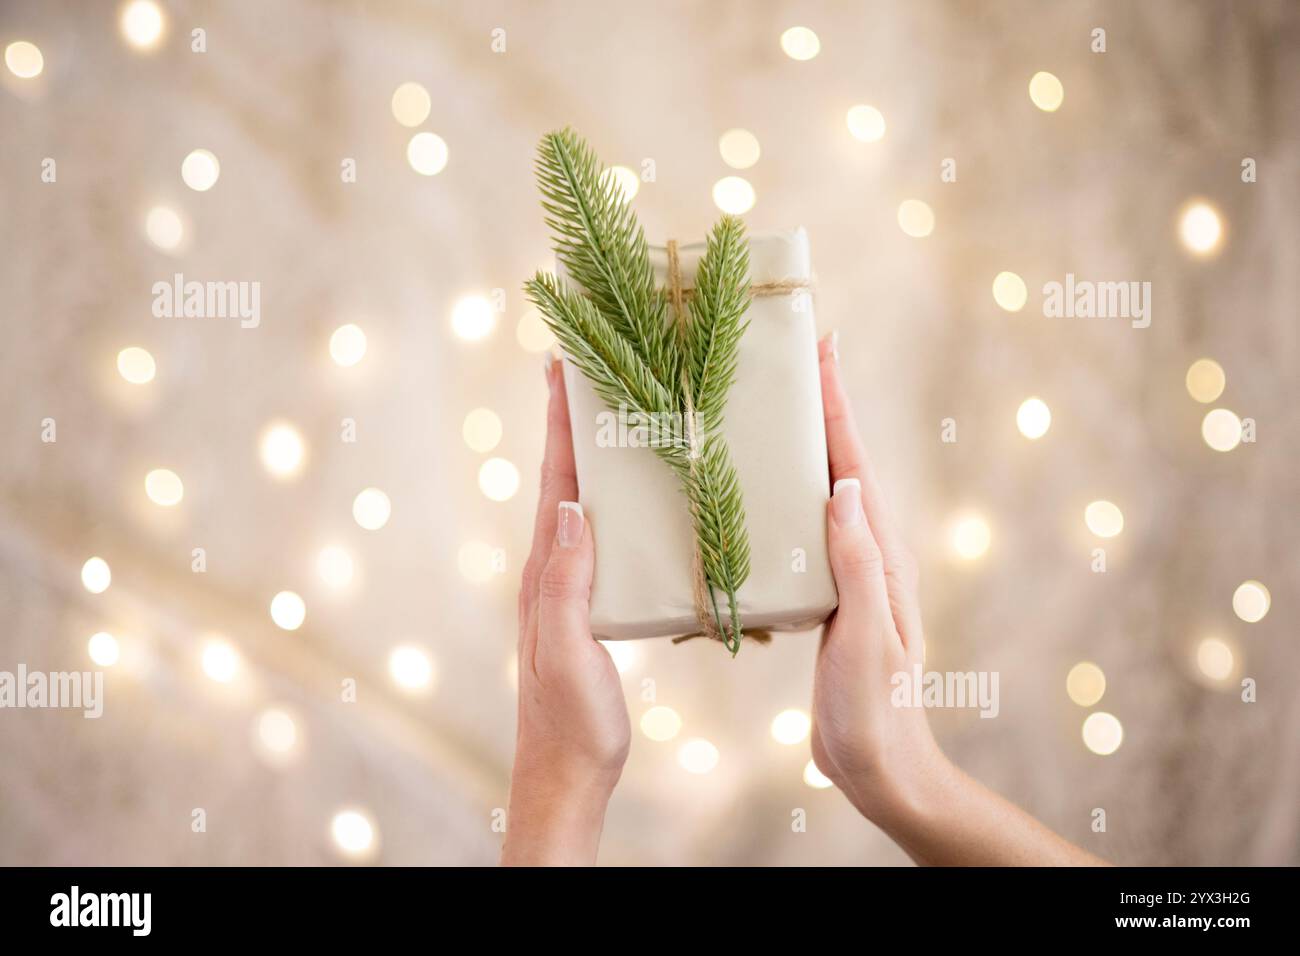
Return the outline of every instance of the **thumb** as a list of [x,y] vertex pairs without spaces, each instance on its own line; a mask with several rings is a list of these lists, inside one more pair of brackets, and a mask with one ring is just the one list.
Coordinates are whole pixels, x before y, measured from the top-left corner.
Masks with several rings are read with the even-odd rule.
[[841,478],[835,482],[828,508],[828,541],[830,561],[839,596],[839,616],[857,621],[893,625],[884,575],[882,553],[871,531],[863,508],[860,481],[856,478]]
[[538,623],[540,645],[577,639],[590,641],[589,602],[594,563],[594,543],[580,503],[571,501],[559,501],[556,532],[550,555],[539,579]]

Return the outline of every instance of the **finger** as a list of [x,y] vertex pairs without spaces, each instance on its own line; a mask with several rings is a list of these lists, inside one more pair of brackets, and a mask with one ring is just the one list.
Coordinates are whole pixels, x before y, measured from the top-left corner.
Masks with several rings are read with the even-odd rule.
[[836,639],[842,631],[867,638],[879,632],[895,633],[885,579],[882,553],[870,530],[863,507],[860,483],[857,478],[842,478],[837,481],[828,506],[828,547],[831,566],[839,596],[838,619],[865,623],[866,627],[834,628]]
[[557,504],[556,530],[549,557],[539,577],[537,639],[539,652],[577,642],[592,643],[589,622],[589,603],[594,564],[594,542],[580,504],[572,501],[562,501]]
[[921,640],[919,612],[917,562],[905,544],[886,500],[875,470],[868,460],[840,374],[837,335],[833,333],[818,343],[829,466],[833,483],[848,478],[857,478],[860,484],[862,503],[869,527],[881,553],[887,589],[897,626],[906,646]]
[[544,367],[549,391],[546,444],[541,470],[540,487],[531,552],[525,565],[520,596],[520,627],[525,625],[530,610],[537,600],[538,579],[551,551],[556,533],[558,506],[564,500],[578,500],[578,490],[566,390],[561,364],[547,354]]

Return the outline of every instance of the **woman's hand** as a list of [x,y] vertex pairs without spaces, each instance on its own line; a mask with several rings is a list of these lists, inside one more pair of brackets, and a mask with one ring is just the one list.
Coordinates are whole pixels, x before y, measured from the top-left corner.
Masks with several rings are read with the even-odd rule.
[[589,600],[594,561],[593,535],[579,504],[565,389],[559,364],[547,357],[546,376],[550,391],[546,443],[532,550],[524,569],[519,601],[519,686],[517,738],[503,864],[594,864],[607,801],[621,773],[630,745],[630,725],[620,677],[607,650],[592,637],[589,624]]
[[829,463],[834,492],[828,505],[828,548],[841,603],[824,631],[815,671],[812,746],[815,763],[865,816],[883,829],[918,862],[943,865],[1095,864],[1101,861],[1057,836],[1033,818],[961,772],[945,758],[934,739],[923,707],[894,705],[892,676],[923,665],[924,641],[919,608],[917,563],[904,546],[864,451],[840,377],[836,338],[823,339],[819,352]]

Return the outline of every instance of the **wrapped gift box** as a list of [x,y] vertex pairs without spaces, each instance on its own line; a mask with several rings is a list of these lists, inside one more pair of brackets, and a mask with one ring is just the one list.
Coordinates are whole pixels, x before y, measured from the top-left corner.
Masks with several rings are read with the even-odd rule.
[[[812,294],[804,288],[772,294],[762,290],[782,283],[806,286],[812,277],[807,236],[801,229],[750,239],[750,278],[756,291],[747,315],[750,325],[740,341],[737,376],[727,401],[724,431],[743,492],[751,550],[751,573],[738,595],[745,631],[803,630],[818,625],[838,604],[826,550],[826,504],[830,491]],[[634,639],[698,633],[692,590],[693,529],[687,502],[674,475],[649,447],[623,447],[598,438],[610,412],[580,371],[566,360],[564,364],[581,503],[595,535],[596,563],[591,602],[591,629],[601,639]],[[703,242],[678,247],[682,285],[689,289],[705,246]],[[652,248],[651,256],[661,282],[666,279],[668,258],[664,248]],[[718,594],[719,605],[726,615],[726,594]]]

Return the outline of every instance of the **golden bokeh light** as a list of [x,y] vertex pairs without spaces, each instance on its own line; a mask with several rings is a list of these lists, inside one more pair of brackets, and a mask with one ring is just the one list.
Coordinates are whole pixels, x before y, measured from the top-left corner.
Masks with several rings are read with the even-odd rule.
[[778,713],[773,719],[770,726],[770,732],[773,739],[777,742],[784,745],[792,745],[799,744],[807,738],[811,730],[811,719],[807,712],[796,708],[791,708]]
[[109,632],[97,632],[89,639],[87,649],[90,659],[96,664],[102,667],[110,667],[117,663],[120,657],[120,646],[118,640]]
[[289,631],[297,630],[303,624],[307,611],[304,600],[297,593],[290,591],[281,591],[274,595],[270,603],[270,616],[277,627]]
[[1247,623],[1257,623],[1267,615],[1271,605],[1271,594],[1264,584],[1256,580],[1248,580],[1239,585],[1233,594],[1232,605],[1234,612],[1238,618]]
[[958,558],[968,561],[979,560],[988,550],[991,543],[991,528],[982,516],[971,514],[957,516],[950,525],[949,536],[950,546]]
[[154,206],[147,212],[145,223],[145,233],[150,242],[157,248],[166,252],[174,252],[180,248],[185,238],[184,224],[179,214],[169,206]]
[[417,127],[428,118],[431,108],[431,97],[424,86],[416,82],[409,81],[403,83],[396,88],[391,98],[391,112],[398,123],[406,127]]
[[1114,537],[1122,531],[1124,524],[1123,514],[1117,506],[1108,500],[1096,500],[1086,506],[1084,516],[1085,523],[1090,532],[1099,537],[1106,538]]
[[494,501],[502,502],[511,499],[518,490],[520,480],[519,472],[514,464],[503,458],[490,458],[482,464],[479,471],[478,480],[480,489],[485,496]]
[[1216,408],[1206,414],[1202,423],[1202,438],[1211,449],[1221,452],[1227,452],[1234,449],[1240,444],[1243,432],[1241,419],[1233,412],[1225,408]]
[[930,206],[921,200],[909,199],[903,201],[898,208],[897,217],[898,223],[903,232],[907,235],[914,238],[923,238],[928,236],[933,232],[935,224],[935,216]]
[[1179,217],[1178,230],[1180,239],[1187,250],[1197,257],[1207,257],[1213,255],[1220,247],[1223,235],[1223,224],[1221,216],[1214,206],[1203,200],[1193,200],[1185,204]]
[[605,169],[600,178],[601,185],[607,188],[612,183],[621,196],[623,202],[630,202],[639,193],[640,179],[636,173],[628,167],[616,165]]
[[817,56],[820,50],[820,42],[816,33],[809,28],[801,26],[794,26],[785,30],[780,37],[780,45],[787,56],[798,61],[807,61]]
[[286,422],[272,422],[263,429],[259,443],[259,452],[264,467],[277,479],[289,479],[297,476],[302,470],[306,455],[306,447],[304,439],[296,427]]
[[415,134],[408,143],[407,152],[408,162],[413,170],[422,175],[431,177],[438,174],[446,167],[449,157],[449,150],[445,141],[435,133],[426,131]]
[[669,707],[661,705],[657,705],[650,708],[642,715],[639,726],[642,732],[648,739],[659,742],[667,741],[676,737],[682,728],[682,720],[675,710]]
[[701,738],[694,738],[684,742],[677,751],[677,759],[680,766],[689,773],[700,775],[709,773],[717,766],[720,756],[718,749],[710,742]]
[[1207,637],[1198,642],[1195,655],[1197,668],[1203,676],[1213,682],[1226,682],[1234,676],[1237,667],[1236,656],[1232,647],[1227,641],[1217,637]]
[[1019,312],[1027,302],[1028,294],[1026,284],[1020,276],[1012,272],[1004,271],[997,274],[992,284],[992,294],[997,305],[1008,312]]
[[500,442],[503,432],[502,422],[495,412],[486,408],[478,408],[469,412],[465,417],[462,428],[462,436],[467,446],[475,452],[484,453],[491,451]]
[[257,717],[254,726],[254,736],[256,747],[260,754],[274,764],[284,764],[299,751],[299,734],[297,722],[289,710],[280,706],[270,706],[261,711]]
[[621,674],[625,673],[638,663],[638,650],[633,641],[600,640],[600,642],[610,655],[617,671]]
[[333,817],[330,826],[330,836],[337,850],[345,857],[355,860],[365,860],[373,857],[377,851],[377,827],[371,816],[366,812],[359,809],[349,808],[338,811]]
[[886,130],[886,122],[880,111],[871,105],[859,104],[850,108],[846,115],[846,124],[852,136],[857,139],[864,142],[877,142],[884,137]]
[[1091,752],[1103,756],[1113,754],[1121,745],[1123,738],[1123,729],[1121,723],[1114,715],[1104,712],[1096,712],[1089,715],[1085,720],[1082,727],[1082,735],[1085,745]]
[[746,179],[736,176],[727,176],[716,182],[712,191],[712,197],[716,206],[726,214],[741,215],[752,209],[756,201],[756,195],[753,187]]
[[1061,106],[1064,98],[1063,84],[1053,73],[1041,71],[1033,75],[1029,83],[1029,95],[1033,104],[1041,110],[1048,112],[1054,112]]
[[146,384],[154,379],[156,372],[156,366],[154,358],[146,349],[136,346],[132,346],[122,349],[117,355],[117,368],[121,377],[129,383],[139,385]]
[[316,560],[316,570],[322,581],[329,587],[336,590],[345,588],[352,582],[355,572],[354,560],[348,551],[340,545],[329,545],[319,550]]
[[806,785],[814,789],[827,789],[833,786],[833,782],[820,771],[817,767],[814,760],[810,759],[806,764],[803,771],[803,780]]
[[363,490],[355,497],[353,504],[353,518],[359,526],[367,530],[378,530],[384,527],[390,517],[391,507],[388,496],[380,489],[371,487]]
[[1219,399],[1226,385],[1226,375],[1218,362],[1208,358],[1203,358],[1195,361],[1189,366],[1185,380],[1188,393],[1196,401],[1207,404]]
[[4,56],[6,65],[12,74],[20,78],[27,79],[36,77],[43,71],[44,63],[43,55],[38,47],[29,41],[20,40],[12,42],[6,47]]
[[352,367],[359,363],[366,354],[367,340],[365,333],[358,325],[350,323],[338,328],[332,333],[329,344],[329,349],[332,360],[340,367]]
[[182,161],[181,172],[182,178],[186,185],[197,192],[206,192],[215,185],[220,175],[220,164],[215,154],[206,149],[194,149]]
[[516,338],[521,347],[530,352],[541,353],[550,350],[555,344],[557,340],[550,328],[543,319],[539,311],[535,309],[529,309],[521,316],[516,329]]
[[1089,661],[1081,661],[1072,667],[1066,678],[1066,688],[1069,698],[1076,704],[1082,707],[1091,707],[1100,701],[1106,689],[1106,681],[1104,673],[1099,666]]
[[204,643],[201,658],[202,671],[213,681],[224,684],[232,682],[238,674],[241,664],[241,659],[237,650],[230,644],[222,639],[212,638]]
[[107,562],[98,556],[93,556],[84,563],[81,572],[81,578],[83,585],[88,592],[95,594],[101,593],[109,587],[112,579],[111,570]]
[[454,304],[451,317],[451,323],[454,334],[461,339],[468,341],[478,341],[490,334],[495,326],[497,313],[492,304],[485,296],[475,294],[462,297]]
[[747,129],[733,128],[720,135],[718,147],[721,157],[728,166],[737,169],[748,169],[757,163],[761,155],[761,146],[756,136]]
[[405,644],[394,648],[389,654],[388,663],[390,677],[400,689],[410,692],[423,692],[431,688],[435,674],[434,666],[431,656],[423,649],[415,645]]
[[1031,397],[1022,402],[1017,411],[1016,418],[1017,428],[1024,437],[1033,440],[1040,438],[1049,430],[1051,419],[1050,409],[1043,400],[1036,397]]
[[184,492],[183,484],[180,478],[175,472],[168,469],[154,469],[147,474],[145,480],[145,488],[148,498],[156,504],[166,507],[174,506],[182,500]]
[[165,22],[162,10],[153,0],[132,0],[122,7],[119,19],[119,28],[123,37],[130,46],[142,51],[148,51],[156,48],[164,34]]

